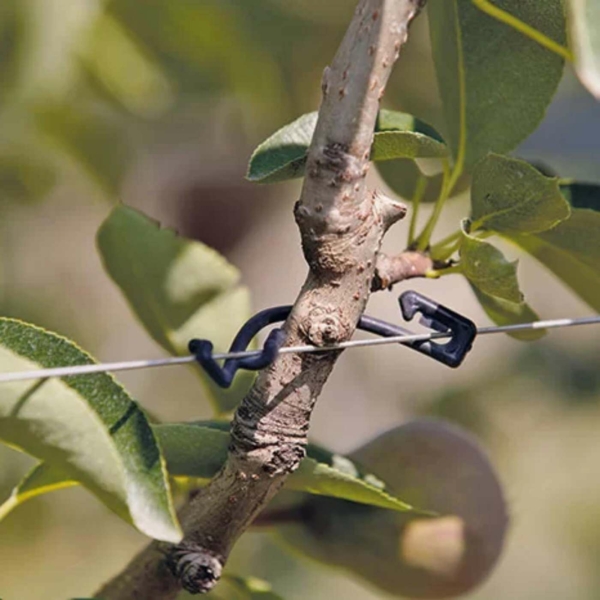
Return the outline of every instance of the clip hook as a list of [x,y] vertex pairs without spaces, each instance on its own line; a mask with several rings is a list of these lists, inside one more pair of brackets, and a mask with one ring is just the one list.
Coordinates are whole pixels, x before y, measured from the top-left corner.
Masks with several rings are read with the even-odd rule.
[[414,291],[406,291],[399,298],[400,307],[405,320],[410,321],[418,311],[422,314],[420,321],[422,325],[439,332],[448,332],[452,334],[450,340],[444,343],[439,343],[429,340],[413,343],[415,349],[453,368],[459,367],[471,347],[477,333],[477,327],[472,321],[444,306]]
[[[418,311],[422,313],[421,323],[436,331],[452,333],[450,340],[445,343],[436,343],[431,340],[405,342],[405,345],[446,365],[454,368],[458,367],[471,347],[477,331],[473,322],[457,313],[414,291],[407,291],[400,296],[399,301],[404,319],[411,320]],[[249,356],[226,359],[222,367],[213,357],[213,344],[207,340],[192,339],[189,344],[189,350],[216,384],[226,389],[230,386],[238,369],[261,370],[273,363],[285,341],[285,333],[280,327],[270,332],[260,352]],[[269,325],[286,320],[292,309],[291,304],[263,310],[252,317],[244,324],[236,336],[229,350],[231,354],[245,351],[258,332]],[[357,325],[358,329],[385,337],[411,335],[411,331],[379,319],[363,315]]]

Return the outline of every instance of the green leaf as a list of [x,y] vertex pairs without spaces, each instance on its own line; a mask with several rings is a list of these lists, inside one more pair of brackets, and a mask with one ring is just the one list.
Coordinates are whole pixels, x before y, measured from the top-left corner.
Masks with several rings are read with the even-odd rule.
[[[530,308],[528,304],[524,302],[516,303],[486,294],[472,284],[470,284],[480,304],[490,319],[499,326],[527,323],[539,320],[538,314]],[[524,341],[533,341],[539,339],[545,335],[545,330],[531,330],[529,331],[511,332],[507,334],[516,339]]]
[[560,187],[562,193],[572,208],[584,209],[588,209],[600,212],[600,185],[591,183],[585,183],[573,182],[568,184],[562,184]]
[[402,158],[437,158],[448,155],[448,150],[443,140],[437,131],[432,127],[409,114],[382,109],[379,113],[376,125],[375,135],[371,153],[371,161],[384,161]]
[[[538,127],[562,77],[563,61],[560,57],[508,26],[487,15],[474,6],[471,0],[435,0],[429,3],[428,10],[431,40],[439,88],[443,104],[448,141],[456,162],[470,170],[478,160],[491,151],[502,153],[510,151]],[[494,0],[495,6],[506,11],[560,43],[565,44],[565,21],[562,0]]]
[[580,80],[595,97],[600,100],[600,4],[595,0],[568,0],[570,37],[570,42],[574,55],[575,70]]
[[[250,160],[247,177],[251,181],[263,183],[271,183],[300,177],[304,175],[306,156],[316,125],[318,113],[313,112],[304,115],[276,132],[256,148]],[[441,157],[447,155],[447,149],[441,137],[432,127],[410,115],[394,111],[382,110],[379,114],[370,158],[375,161],[383,161],[401,158],[422,158]]]
[[439,598],[464,594],[482,581],[492,569],[500,555],[508,523],[507,510],[497,476],[481,448],[473,438],[456,427],[429,420],[420,420],[392,429],[353,453],[350,458],[385,481],[394,494],[438,514],[433,517],[382,510],[374,507],[348,503],[330,498],[309,497],[302,509],[303,520],[297,524],[285,526],[279,532],[283,540],[311,558],[347,570],[383,590],[396,596]]
[[[462,272],[469,282],[475,293],[478,300],[490,318],[498,325],[506,325],[529,322],[538,319],[537,315],[523,300],[523,296],[520,290],[517,278],[517,263],[507,261],[501,251],[490,244],[471,235],[466,228],[467,223],[463,223],[460,250],[460,264]],[[516,332],[509,334],[517,339],[526,340],[533,340],[545,335],[541,329],[536,331]]]
[[[67,480],[77,480],[120,516],[130,521],[141,531],[154,538],[176,542],[181,536],[172,505],[166,471],[158,444],[144,413],[113,378],[105,373],[75,377],[3,384],[0,399],[0,439],[44,461],[61,472]],[[4,371],[14,371],[93,363],[92,358],[68,339],[13,319],[0,318],[0,363]],[[25,495],[41,485],[58,485],[57,475],[36,473],[30,475],[22,485]]]
[[304,173],[306,154],[314,133],[318,116],[317,111],[303,115],[291,123],[281,128],[258,146],[254,151],[250,160],[246,177],[251,181],[263,183],[272,183],[302,177]]
[[542,263],[596,311],[600,311],[600,213],[592,210],[574,208],[570,218],[548,231],[533,235],[510,235],[512,240]]
[[[106,270],[124,294],[134,312],[149,333],[161,346],[174,355],[188,355],[187,344],[191,338],[205,338],[212,341],[217,352],[226,350],[237,332],[250,315],[250,303],[248,289],[238,285],[240,276],[238,271],[216,252],[201,243],[180,237],[172,230],[160,228],[158,224],[137,211],[120,204],[113,210],[98,232],[97,242]],[[197,368],[210,393],[216,409],[221,412],[231,411],[247,391],[253,378],[250,372],[239,373],[230,389],[225,390],[215,385]]]
[[47,463],[40,463],[31,469],[13,490],[9,498],[0,505],[0,520],[4,519],[8,514],[18,506],[28,500],[50,492],[78,485],[78,482],[56,467],[54,467]]
[[477,164],[474,171],[471,196],[473,229],[486,229],[502,232],[533,233],[548,230],[570,215],[569,205],[561,193],[558,179],[545,177],[534,167],[524,161],[494,154],[490,154]]
[[462,272],[472,285],[486,294],[515,303],[520,303],[524,300],[517,281],[517,262],[511,262],[507,261],[501,251],[488,243],[471,235],[466,229],[466,223],[463,223],[460,250],[460,263]]
[[[384,483],[373,475],[363,471],[348,458],[331,453],[317,446],[309,445],[308,454],[299,467],[287,480],[286,489],[333,497],[399,511],[412,511],[412,507],[387,492]],[[192,424],[165,424],[152,427],[166,462],[170,476],[190,477],[207,481],[214,476],[226,461],[230,437],[227,424],[223,422],[200,422]],[[72,485],[69,476],[39,464],[13,492],[8,501],[0,507],[0,517],[5,515],[21,503],[38,495]]]

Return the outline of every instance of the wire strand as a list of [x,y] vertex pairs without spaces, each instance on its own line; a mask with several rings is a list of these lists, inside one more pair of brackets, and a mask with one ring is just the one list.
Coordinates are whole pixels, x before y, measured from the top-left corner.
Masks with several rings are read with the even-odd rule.
[[[5,383],[30,380],[111,372],[187,364],[195,362],[195,355],[181,357],[92,364],[5,373],[0,373],[0,383]],[[280,349],[279,354],[287,354],[318,353],[339,350],[395,344],[405,344],[413,342],[426,341],[452,337],[450,332],[430,332],[426,333],[379,338],[352,340],[332,345],[321,347],[307,345],[284,347]],[[528,323],[499,326],[482,327],[477,329],[478,336],[491,334],[550,329],[600,324],[600,316],[564,319],[542,320]],[[244,352],[215,353],[213,357],[217,360],[258,356],[262,351],[242,351]]]

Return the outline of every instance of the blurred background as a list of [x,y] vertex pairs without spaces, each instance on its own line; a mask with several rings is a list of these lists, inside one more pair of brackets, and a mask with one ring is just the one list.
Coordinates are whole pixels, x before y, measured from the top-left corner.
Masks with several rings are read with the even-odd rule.
[[[256,309],[293,301],[306,273],[291,209],[300,192],[300,182],[261,187],[244,182],[245,166],[254,147],[275,129],[318,106],[321,71],[333,55],[353,12],[355,0],[253,0],[0,0],[0,314],[30,321],[68,336],[102,360],[122,360],[158,356],[163,353],[137,323],[121,295],[103,271],[95,246],[95,233],[115,202],[121,200],[187,235],[214,247],[240,268]],[[453,371],[410,351],[392,347],[356,350],[342,357],[317,406],[312,429],[314,441],[346,453],[380,432],[420,415],[438,415],[466,426],[483,440],[506,488],[513,523],[501,564],[473,599],[591,600],[600,598],[600,435],[600,346],[596,329],[555,331],[539,342],[528,344],[500,336],[478,340],[462,369]],[[72,488],[27,502],[0,524],[0,595],[4,600],[55,599],[91,595],[99,584],[119,570],[147,540],[113,515],[88,493]],[[543,160],[562,176],[599,182],[600,108],[568,71],[542,126],[515,154]],[[339,598],[369,600],[382,596],[345,575],[283,552],[265,533],[247,533],[235,549],[231,571],[265,578],[288,600]],[[384,100],[387,107],[412,113],[443,130],[424,16],[415,23]],[[159,418],[172,421],[212,417],[196,377],[184,368],[126,373],[119,378],[139,402]],[[527,299],[543,318],[587,315],[592,311],[531,259],[523,258],[518,269]],[[455,275],[438,281],[410,282],[413,287],[459,310],[480,324],[489,324],[465,281]],[[0,446],[0,497],[5,498],[33,461]],[[368,313],[398,321],[397,290],[373,296]],[[452,203],[438,234],[452,231],[469,210],[465,199]],[[408,224],[399,224],[388,237],[387,250],[402,250]],[[383,187],[373,172],[371,184]]]

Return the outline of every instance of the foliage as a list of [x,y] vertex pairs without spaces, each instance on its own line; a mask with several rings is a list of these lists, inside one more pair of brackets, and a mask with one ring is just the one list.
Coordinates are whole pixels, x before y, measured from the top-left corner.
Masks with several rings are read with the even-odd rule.
[[[429,0],[429,32],[445,122],[436,129],[417,116],[393,110],[380,110],[370,156],[388,187],[414,204],[406,247],[430,255],[436,263],[431,278],[458,274],[466,279],[488,316],[500,325],[536,320],[538,314],[526,303],[518,277],[518,264],[493,242],[501,240],[534,257],[595,310],[600,312],[600,186],[548,176],[531,164],[509,155],[540,123],[562,77],[564,59],[573,55],[578,76],[596,96],[600,96],[598,10],[591,0],[570,0],[566,16],[562,0]],[[0,149],[0,200],[31,201],[45,197],[60,175],[75,162],[110,200],[117,197],[140,149],[145,119],[161,119],[176,105],[179,88],[206,99],[216,90],[237,91],[249,106],[259,93],[270,98],[264,109],[287,119],[293,85],[285,74],[293,61],[287,31],[302,32],[293,16],[282,17],[282,30],[267,33],[253,3],[237,3],[229,13],[215,3],[151,3],[144,21],[137,23],[134,0],[81,6],[65,24],[45,23],[55,58],[21,48],[29,65],[11,93],[0,91],[0,122],[6,131]],[[495,563],[504,538],[507,516],[501,489],[491,466],[475,442],[459,430],[426,421],[396,428],[346,457],[312,445],[298,471],[289,478],[286,494],[305,521],[278,528],[284,541],[326,564],[341,566],[396,596],[434,597],[464,592],[480,581]],[[152,424],[144,411],[111,376],[94,375],[6,385],[0,397],[0,440],[40,460],[0,508],[0,519],[29,498],[79,484],[141,532],[156,539],[177,541],[181,535],[174,511],[171,486],[176,477],[200,486],[223,465],[229,439],[220,422]],[[183,355],[190,337],[208,338],[222,351],[251,312],[249,293],[236,269],[210,247],[166,229],[124,204],[116,204],[98,231],[97,244],[104,267],[147,332],[169,355]],[[92,357],[64,337],[14,319],[0,318],[0,365],[4,371],[92,363]],[[248,180],[269,184],[302,177],[318,113],[310,111],[281,128],[258,146],[249,161]],[[18,57],[15,32],[33,4],[9,0],[0,7],[0,31],[9,33],[0,50],[0,70],[8,80]],[[252,376],[242,373],[228,392],[216,387],[192,366],[203,381],[217,417],[230,413],[251,385]],[[452,234],[437,240],[435,232],[449,200],[465,194],[470,198],[470,209],[462,214]],[[267,584],[229,576],[233,597],[276,599]],[[434,204],[421,232],[416,231],[418,212],[425,201]],[[246,19],[256,25],[256,40],[250,43],[240,24]],[[197,27],[221,32],[219,36],[198,36]],[[534,339],[544,332],[514,335],[520,339]],[[222,69],[224,58],[246,53],[245,62],[230,58]]]

